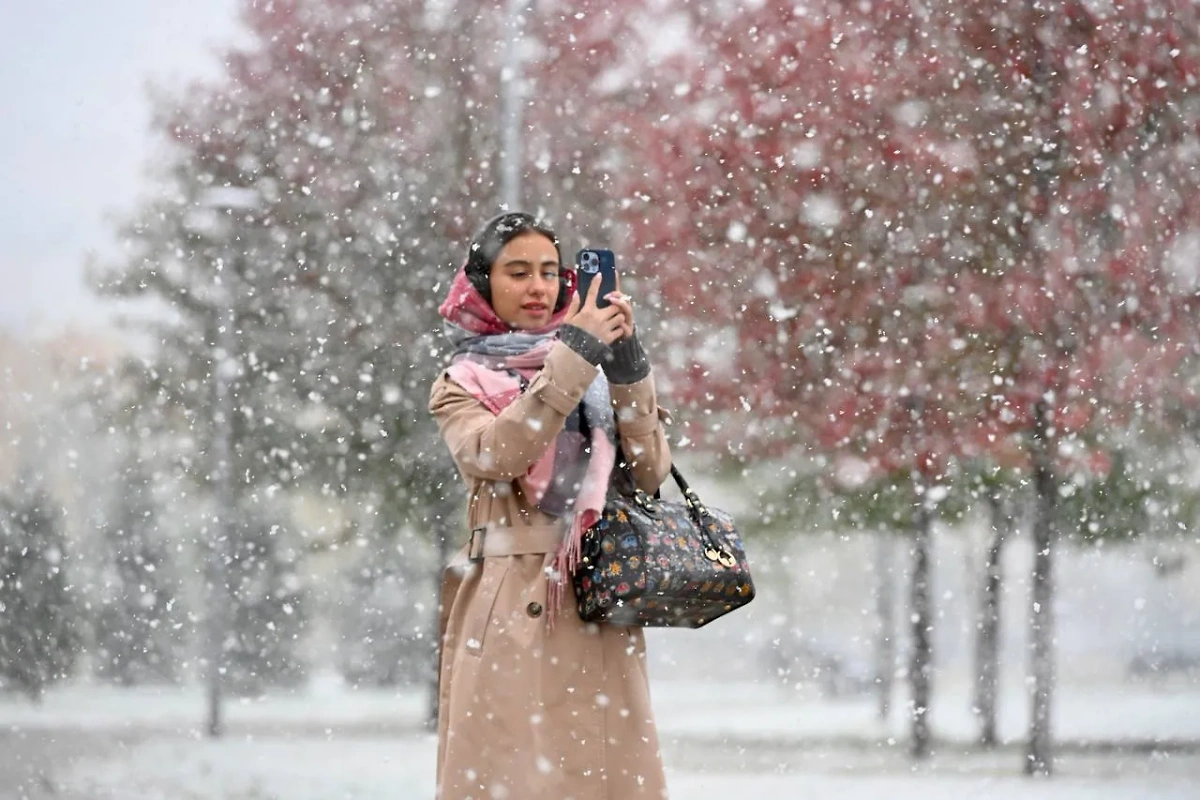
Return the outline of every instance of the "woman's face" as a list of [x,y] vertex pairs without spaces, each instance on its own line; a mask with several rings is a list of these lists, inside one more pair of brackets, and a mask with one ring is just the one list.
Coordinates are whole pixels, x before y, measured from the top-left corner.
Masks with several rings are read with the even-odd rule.
[[537,329],[548,324],[554,312],[560,285],[558,252],[553,242],[542,234],[530,231],[519,235],[506,244],[493,262],[490,273],[491,303],[496,314],[505,322],[519,330]]

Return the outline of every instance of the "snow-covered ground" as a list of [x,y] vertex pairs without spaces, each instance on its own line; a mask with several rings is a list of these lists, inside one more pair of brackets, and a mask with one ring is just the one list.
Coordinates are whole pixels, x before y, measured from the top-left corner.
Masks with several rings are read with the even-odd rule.
[[[658,677],[652,683],[659,728],[665,738],[710,740],[727,738],[740,742],[881,741],[904,738],[908,720],[901,686],[886,726],[878,720],[871,695],[858,695],[840,699],[822,699],[767,683],[671,681]],[[1134,684],[1061,685],[1055,694],[1054,729],[1058,738],[1079,745],[1139,745],[1195,742],[1200,749],[1200,685],[1175,685],[1168,688]],[[38,706],[12,696],[0,695],[0,731],[17,729],[31,731],[153,731],[190,736],[201,731],[206,699],[201,687],[121,689],[81,684],[51,691]],[[421,728],[428,701],[422,689],[358,690],[344,687],[333,676],[318,678],[306,691],[275,694],[252,700],[230,699],[225,705],[225,719],[232,730],[325,732],[410,731]],[[966,681],[944,679],[936,683],[931,718],[936,736],[946,742],[969,743],[976,733]],[[1028,705],[1018,683],[1003,686],[997,719],[1001,741],[1018,742],[1025,736]]]
[[[818,797],[867,798],[1055,798],[1101,800],[1200,799],[1200,747],[1188,742],[1200,742],[1200,689],[1176,686],[1168,692],[1144,686],[1063,686],[1056,701],[1057,732],[1063,740],[1058,776],[1048,783],[1020,777],[1021,749],[1016,743],[982,755],[969,746],[973,730],[964,683],[942,681],[932,719],[939,741],[933,759],[917,768],[906,758],[902,707],[885,726],[876,720],[869,697],[826,700],[763,683],[669,682],[659,677],[653,690],[673,797],[686,798],[712,792],[754,791],[766,798]],[[217,742],[202,737],[204,695],[200,689],[118,689],[81,685],[54,690],[39,707],[14,698],[0,699],[0,799],[147,800],[398,800],[432,797],[435,742],[421,727],[426,697],[419,691],[353,691],[326,677],[304,692],[227,704],[228,735]],[[1024,700],[1016,686],[1007,687],[999,721],[1003,737],[1018,741],[1024,728]]]
[[[118,758],[110,755],[78,761],[61,782],[61,790],[89,800],[367,800],[429,800],[433,793],[434,739],[427,735],[417,737],[352,739],[326,742],[320,738],[210,741],[154,741],[122,751]],[[1011,763],[999,764],[995,758],[976,764],[935,763],[918,771],[895,764],[890,768],[855,769],[863,761],[858,754],[834,751],[825,754],[825,764],[746,771],[719,750],[708,751],[709,766],[703,768],[669,763],[669,786],[674,798],[753,793],[765,798],[839,797],[843,799],[950,800],[1022,797],[1031,800],[1196,800],[1200,773],[1178,764],[1136,768],[1135,774],[1119,774],[1120,759],[1109,758],[1067,761],[1053,781],[1031,781],[1014,774]]]
[[[1061,758],[1053,781],[1030,781],[1019,775],[1029,706],[1024,695],[1027,542],[1017,541],[1007,550],[999,735],[1006,745],[986,755],[975,750],[968,675],[972,624],[964,598],[972,595],[963,564],[976,562],[966,536],[935,535],[934,585],[939,604],[932,726],[938,740],[932,760],[916,768],[906,756],[906,708],[901,681],[889,721],[878,721],[871,695],[859,693],[873,643],[873,544],[864,538],[815,537],[763,549],[762,596],[737,616],[697,631],[648,631],[654,699],[673,798],[755,792],[760,798],[865,798],[1091,800],[1200,800],[1200,676],[1181,670],[1142,682],[1132,680],[1128,666],[1137,654],[1200,652],[1200,557],[1189,557],[1187,571],[1162,580],[1146,559],[1129,550],[1064,552],[1059,568],[1059,675],[1053,718]],[[304,691],[226,703],[227,737],[215,742],[203,737],[205,699],[202,687],[119,689],[83,684],[54,688],[40,706],[0,694],[0,800],[403,800],[432,797],[435,742],[422,726],[428,702],[423,690],[356,691],[322,673]],[[833,698],[815,655],[839,655],[848,680]],[[902,594],[906,554],[900,542],[894,552],[897,594]],[[896,597],[896,636],[903,647],[902,597]]]

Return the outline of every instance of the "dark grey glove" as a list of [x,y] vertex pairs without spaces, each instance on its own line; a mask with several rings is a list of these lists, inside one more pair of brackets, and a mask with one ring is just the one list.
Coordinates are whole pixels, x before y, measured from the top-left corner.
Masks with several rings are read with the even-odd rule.
[[611,354],[601,365],[609,382],[613,384],[631,384],[642,380],[650,374],[651,368],[648,359],[635,331],[632,336],[618,340],[609,347]]
[[609,347],[590,333],[576,326],[569,324],[562,324],[559,329],[559,339],[574,351],[594,366],[598,366],[609,357],[611,351]]

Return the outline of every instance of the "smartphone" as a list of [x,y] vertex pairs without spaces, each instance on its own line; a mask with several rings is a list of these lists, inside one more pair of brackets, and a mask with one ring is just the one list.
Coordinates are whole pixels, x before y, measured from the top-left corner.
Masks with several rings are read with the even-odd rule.
[[613,251],[606,249],[588,249],[579,250],[576,257],[577,279],[577,290],[582,301],[587,295],[593,280],[600,279],[600,285],[597,300],[597,308],[604,308],[610,305],[604,296],[617,290],[615,259]]

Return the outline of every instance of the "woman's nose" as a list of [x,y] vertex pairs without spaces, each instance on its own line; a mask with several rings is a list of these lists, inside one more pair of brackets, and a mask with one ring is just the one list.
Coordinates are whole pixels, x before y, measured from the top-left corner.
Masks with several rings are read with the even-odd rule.
[[531,289],[536,294],[549,294],[552,289],[556,286],[557,281],[540,275],[535,277]]

